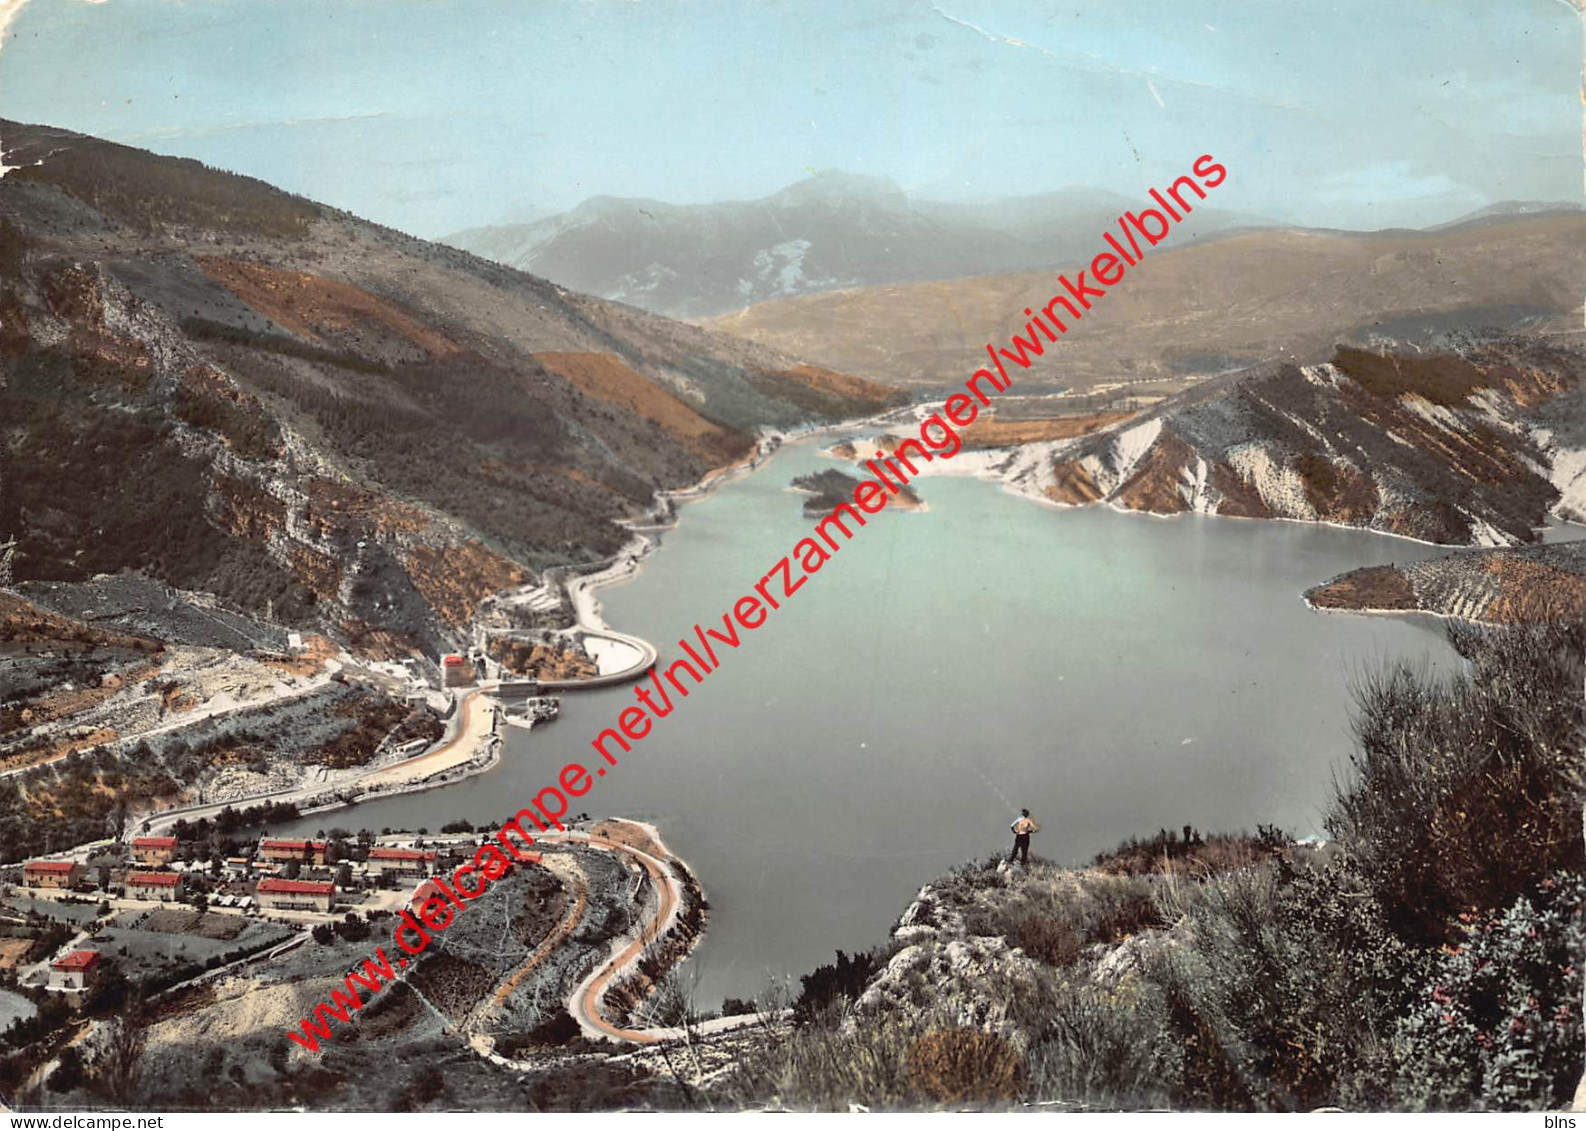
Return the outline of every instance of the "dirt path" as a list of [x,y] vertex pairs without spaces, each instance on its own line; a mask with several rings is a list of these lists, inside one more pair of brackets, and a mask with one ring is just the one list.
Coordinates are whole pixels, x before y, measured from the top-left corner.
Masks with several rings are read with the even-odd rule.
[[[660,859],[670,855],[652,829],[636,822],[606,822],[610,834],[598,837],[584,832],[538,833],[537,840],[571,842],[632,857],[643,867],[659,896],[655,912],[640,925],[638,934],[597,966],[574,990],[567,1002],[568,1010],[586,1033],[628,1043],[653,1043],[676,1035],[670,1030],[637,1030],[620,1027],[605,1016],[603,996],[613,981],[636,966],[649,946],[668,932],[682,900],[682,883]],[[580,882],[570,911],[536,949],[533,955],[500,984],[488,1001],[480,1005],[462,1026],[466,1032],[487,1012],[500,1006],[581,923],[588,906],[588,888]]]
[[482,1016],[501,1006],[517,988],[580,924],[587,909],[588,901],[588,887],[577,880],[573,905],[566,916],[544,939],[529,959],[502,982],[488,1002],[476,1007],[461,1027],[465,1032],[470,1031]]

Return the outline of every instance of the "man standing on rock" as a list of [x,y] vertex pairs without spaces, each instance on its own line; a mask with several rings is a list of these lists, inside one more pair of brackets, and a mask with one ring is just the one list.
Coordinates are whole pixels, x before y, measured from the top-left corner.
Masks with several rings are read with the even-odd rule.
[[1013,863],[1016,857],[1020,857],[1023,864],[1028,865],[1030,835],[1040,830],[1038,824],[1031,819],[1029,809],[1021,809],[1021,816],[1012,823],[1010,827],[1015,836],[1013,850],[1010,854],[1009,863]]

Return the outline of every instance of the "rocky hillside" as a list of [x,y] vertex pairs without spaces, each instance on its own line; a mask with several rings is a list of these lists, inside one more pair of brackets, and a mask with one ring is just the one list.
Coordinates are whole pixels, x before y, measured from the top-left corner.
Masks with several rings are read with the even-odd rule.
[[1062,504],[1108,503],[1120,508],[1162,514],[1187,512],[1336,523],[1440,543],[1498,546],[1530,542],[1562,497],[1550,474],[1575,456],[1532,430],[1531,423],[1557,399],[1576,401],[1586,363],[1579,353],[1522,340],[1469,346],[1463,353],[1375,352],[1341,347],[1326,365],[1271,365],[1198,386],[1138,416],[1078,439],[1028,445],[993,461],[995,468],[1022,488]]
[[[1426,341],[1447,330],[1541,328],[1579,330],[1581,294],[1586,293],[1586,211],[1486,215],[1436,232],[1261,231],[1236,234],[1153,253],[1113,289],[1039,367],[1019,379],[1023,389],[1055,384],[1076,388],[1228,371],[1277,357],[1303,364],[1325,362],[1337,342]],[[956,385],[984,362],[986,341],[1021,331],[1025,306],[1039,311],[1059,289],[1055,270],[883,286],[779,299],[709,321],[711,327],[792,352],[813,362],[904,384]],[[1091,262],[1109,219],[1073,231],[1080,245],[1050,264],[1071,271]]]
[[319,627],[375,651],[400,651],[455,638],[481,598],[551,564],[594,560],[614,552],[625,536],[617,521],[646,508],[657,489],[681,487],[750,453],[757,430],[867,413],[895,399],[893,390],[788,360],[772,352],[579,294],[449,248],[416,240],[249,179],[54,129],[0,122],[5,168],[0,198],[0,529],[17,537],[16,578],[67,581],[131,569],[300,627]]
[[1350,571],[1308,591],[1306,597],[1316,608],[1359,611],[1424,612],[1487,623],[1507,624],[1527,622],[1551,616],[1586,617],[1586,541],[1519,548],[1464,552],[1407,565],[1372,566]]
[[[448,237],[444,242],[578,290],[630,303],[670,316],[691,318],[720,314],[764,301],[844,288],[1046,268],[1084,250],[1077,245],[1134,204],[1119,195],[1082,187],[982,204],[949,204],[912,198],[888,180],[826,171],[760,200],[680,206],[651,200],[601,197],[586,201],[573,210],[533,222],[471,229]],[[1184,235],[1204,234],[1251,222],[1251,218],[1200,208]]]

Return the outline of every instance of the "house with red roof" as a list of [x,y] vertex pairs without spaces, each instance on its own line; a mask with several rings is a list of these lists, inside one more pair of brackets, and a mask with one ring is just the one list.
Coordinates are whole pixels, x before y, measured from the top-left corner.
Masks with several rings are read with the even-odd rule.
[[472,674],[466,659],[462,654],[444,654],[439,662],[443,678],[443,687],[452,687],[465,686],[472,681]]
[[260,855],[265,861],[284,862],[295,860],[302,862],[321,865],[325,863],[328,842],[320,841],[266,838],[261,840],[259,849]]
[[257,883],[255,893],[258,904],[262,909],[283,910],[306,910],[330,912],[334,909],[336,890],[334,882],[294,880],[278,878],[265,878]]
[[125,879],[126,894],[129,898],[170,902],[176,901],[180,897],[182,877],[178,873],[161,871],[134,871],[127,873]]
[[148,865],[161,865],[171,863],[175,858],[178,846],[177,838],[172,836],[136,837],[131,844],[133,858],[138,863]]
[[412,893],[407,902],[407,908],[418,908],[426,899],[433,898],[445,900],[445,893],[433,878],[426,880]]
[[374,846],[368,851],[368,869],[378,875],[417,876],[425,875],[432,871],[438,856],[437,851],[384,846]]
[[49,860],[33,860],[25,863],[23,871],[24,886],[31,888],[50,889],[71,889],[85,873],[82,865],[73,861]]
[[80,949],[73,951],[51,963],[50,988],[60,990],[80,990],[86,987],[98,971],[101,956],[98,951]]

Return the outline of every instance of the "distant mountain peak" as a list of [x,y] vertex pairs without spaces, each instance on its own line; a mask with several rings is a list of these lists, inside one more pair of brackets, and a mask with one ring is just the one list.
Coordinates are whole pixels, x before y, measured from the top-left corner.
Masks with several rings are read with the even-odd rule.
[[[943,203],[914,197],[889,178],[825,168],[764,198],[684,205],[634,198],[592,197],[570,210],[529,224],[501,224],[454,233],[445,242],[489,259],[538,274],[571,289],[629,303],[675,318],[708,318],[768,300],[833,290],[1066,267],[1085,253],[1094,232],[1113,223],[1123,202],[1115,193],[1076,186],[973,205]],[[1196,209],[1196,236],[1260,221],[1216,210]]]
[[901,187],[889,178],[851,173],[836,169],[816,171],[808,177],[772,195],[767,200],[788,203],[802,203],[807,201],[836,202],[884,202],[906,207],[906,196]]

